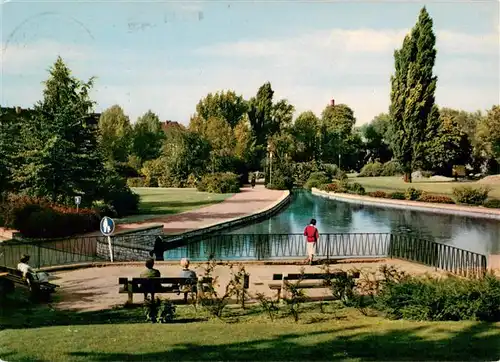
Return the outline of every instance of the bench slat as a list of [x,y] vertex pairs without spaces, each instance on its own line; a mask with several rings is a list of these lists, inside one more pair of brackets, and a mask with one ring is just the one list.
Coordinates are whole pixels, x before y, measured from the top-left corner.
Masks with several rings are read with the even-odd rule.
[[307,280],[322,279],[333,278],[341,276],[345,276],[348,274],[345,272],[334,272],[329,274],[323,273],[307,273],[302,275],[300,274],[290,274],[286,275],[284,279],[287,280],[298,280],[300,279]]

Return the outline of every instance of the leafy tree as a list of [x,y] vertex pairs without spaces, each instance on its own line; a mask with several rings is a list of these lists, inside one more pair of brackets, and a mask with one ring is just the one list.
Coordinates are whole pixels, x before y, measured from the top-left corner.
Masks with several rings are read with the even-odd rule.
[[130,123],[129,117],[125,115],[123,109],[118,105],[114,105],[102,113],[99,120],[99,129],[100,133],[99,142],[105,156],[111,163],[122,162],[126,162],[129,156],[132,144],[132,127]]
[[367,157],[373,161],[378,160],[383,163],[389,161],[392,157],[392,153],[390,149],[388,126],[389,126],[389,117],[387,114],[381,113],[374,118],[370,123],[362,126],[360,131],[365,141],[365,145],[367,152]]
[[311,111],[307,111],[300,114],[297,118],[294,123],[292,132],[297,142],[297,153],[296,160],[300,162],[315,160],[319,156],[318,153],[319,131],[320,121],[316,115]]
[[235,156],[244,162],[251,165],[255,155],[255,141],[252,135],[251,128],[250,130],[249,122],[247,118],[242,118],[238,124],[234,127],[235,145],[235,150],[234,152]]
[[159,157],[165,135],[162,129],[162,125],[157,115],[150,110],[140,117],[135,125],[134,123],[133,131],[132,154],[140,158],[143,162],[155,159]]
[[436,119],[438,110],[434,103],[437,78],[433,74],[436,52],[435,46],[436,40],[433,30],[433,22],[424,6],[421,11],[417,22],[410,34],[405,37],[402,48],[394,52],[395,66],[395,72],[391,79],[392,86],[390,112],[392,140],[392,148],[395,155],[405,173],[405,180],[411,182],[411,172],[423,160],[426,138],[435,136],[426,134],[427,126],[429,119]]
[[461,128],[457,120],[458,112],[454,110],[444,108],[439,111],[439,117],[440,123],[435,136],[427,141],[426,146],[426,160],[427,168],[432,170],[440,174],[450,176],[452,175],[452,169],[454,165],[465,165],[469,162],[471,153],[471,144],[467,135]]
[[211,148],[209,142],[202,136],[195,132],[188,131],[176,133],[175,137],[168,138],[163,147],[162,152],[162,156],[166,161],[166,165],[169,171],[170,175],[178,180],[187,180],[188,176],[192,174],[197,177],[201,177],[205,172],[210,155]]
[[295,110],[295,107],[289,103],[286,99],[282,99],[275,103],[272,110],[272,121],[273,127],[271,130],[272,133],[278,132],[278,131],[290,128],[292,124],[293,114]]
[[500,105],[494,105],[487,113],[486,117],[482,119],[478,126],[477,132],[478,134],[478,139],[484,143],[486,152],[500,164]]
[[97,138],[98,134],[98,118],[92,113],[93,103],[88,95],[93,83],[93,79],[83,82],[73,77],[69,69],[59,56],[49,71],[50,75],[45,84],[42,101],[37,103],[34,108],[34,115],[30,121],[23,124],[21,136],[23,146],[21,152],[22,166],[15,169],[14,177],[21,190],[36,196],[49,196],[53,201],[66,202],[76,194],[85,194],[83,201],[89,202],[96,199],[99,192],[99,181],[103,176],[103,159],[98,150]]
[[18,108],[0,108],[0,200],[5,193],[13,188],[12,179],[12,169],[19,166],[17,158],[21,145],[20,140],[21,125],[29,119],[30,115],[29,111]]
[[197,116],[201,117],[201,119],[206,121],[213,117],[223,119],[233,128],[235,127],[247,111],[247,104],[243,97],[237,94],[233,91],[229,90],[230,91],[223,91],[214,93],[210,93],[204,98],[199,101],[196,107]]
[[207,139],[211,146],[210,157],[210,165],[213,172],[217,172],[230,171],[233,160],[234,153],[236,142],[233,131],[229,123],[222,118],[211,117],[207,121],[204,136]]
[[329,105],[323,110],[322,115],[322,123],[326,128],[328,132],[334,132],[339,133],[343,138],[351,134],[356,121],[353,110],[348,106],[344,104],[339,104],[337,105]]
[[345,151],[346,140],[352,135],[353,127],[356,121],[353,111],[346,105],[340,104],[338,105],[328,105],[322,113],[321,122],[321,129],[320,133],[321,137],[321,159],[328,163],[333,163],[337,164]]
[[269,82],[265,82],[259,89],[256,96],[251,98],[249,101],[248,115],[252,130],[253,133],[256,140],[256,145],[261,147],[266,144],[268,137],[275,131],[279,130],[279,126],[273,124],[273,100],[274,92]]

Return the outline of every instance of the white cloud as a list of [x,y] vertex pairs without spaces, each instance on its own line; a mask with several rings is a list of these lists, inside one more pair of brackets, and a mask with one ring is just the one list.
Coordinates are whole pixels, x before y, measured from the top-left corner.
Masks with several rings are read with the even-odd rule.
[[[116,103],[121,104],[133,120],[149,109],[160,114],[161,118],[187,122],[198,100],[209,92],[224,89],[233,89],[247,97],[253,96],[260,85],[267,81],[271,82],[278,98],[286,98],[296,107],[297,113],[310,109],[319,114],[332,97],[338,102],[349,104],[354,110],[359,123],[368,122],[378,113],[387,111],[389,103],[389,78],[393,70],[393,50],[399,46],[407,30],[380,30],[363,29],[353,30],[334,29],[301,34],[292,38],[251,40],[208,46],[194,50],[190,61],[199,60],[198,65],[180,67],[169,64],[165,57],[156,53],[136,53],[130,50],[112,51],[105,53],[74,45],[69,46],[48,42],[32,44],[29,48],[9,47],[3,63],[5,74],[19,76],[28,69],[34,74],[39,74],[40,81],[46,78],[46,69],[60,53],[80,79],[93,75],[98,77],[94,97],[102,110]],[[438,56],[435,73],[439,76],[437,101],[440,105],[471,110],[488,108],[499,100],[498,81],[498,33],[480,36],[438,30]],[[3,89],[3,98],[12,105],[28,106],[41,97],[41,85],[35,88],[17,84]]]

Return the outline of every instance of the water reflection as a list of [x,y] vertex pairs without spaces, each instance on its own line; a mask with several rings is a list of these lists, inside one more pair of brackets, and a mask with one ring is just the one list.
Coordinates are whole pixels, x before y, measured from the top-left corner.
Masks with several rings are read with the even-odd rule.
[[280,214],[262,222],[231,231],[234,234],[287,233],[301,233],[309,221],[313,217],[317,219],[320,232],[325,233],[345,233],[396,232],[420,237],[451,245],[467,250],[483,254],[487,254],[491,252],[500,252],[500,222],[495,220],[472,218],[457,215],[437,214],[418,211],[359,205],[335,201],[313,195],[307,192],[299,192],[294,195],[291,205]]

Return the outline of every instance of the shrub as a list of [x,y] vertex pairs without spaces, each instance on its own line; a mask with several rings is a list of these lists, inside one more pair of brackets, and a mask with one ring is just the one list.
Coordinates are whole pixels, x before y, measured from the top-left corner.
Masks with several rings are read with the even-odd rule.
[[312,172],[310,176],[306,183],[302,186],[306,189],[310,190],[314,187],[319,189],[320,185],[326,184],[331,181],[330,180],[324,172]]
[[381,176],[383,169],[383,165],[379,162],[375,162],[373,163],[368,163],[364,166],[363,167],[358,175],[358,177],[374,177]]
[[204,175],[201,179],[197,184],[197,189],[201,191],[213,193],[238,193],[240,190],[240,186],[238,176],[233,173],[226,172],[228,173],[216,173]]
[[405,193],[401,192],[392,192],[394,193],[390,193],[386,196],[389,198],[399,200],[405,200],[406,198]]
[[398,280],[386,280],[382,282],[381,287],[376,297],[377,307],[390,317],[396,319],[405,319],[438,321],[451,320],[455,321],[462,320],[472,320],[495,321],[500,320],[500,279],[491,273],[481,278],[475,279],[465,279],[452,276],[441,278],[405,276]]
[[324,191],[331,192],[340,192],[338,193],[346,192],[346,188],[339,182],[332,182],[334,183],[325,184],[320,186],[320,189]]
[[273,172],[273,175],[271,181],[273,182],[266,184],[266,188],[270,189],[279,190],[291,190],[293,187],[293,178],[285,174],[280,171],[275,171],[277,172]]
[[[49,207],[27,207],[21,210],[17,215],[24,215],[21,217],[17,216],[12,228],[19,231],[23,236],[31,238],[53,238],[70,236],[83,233],[91,232],[99,229],[100,215],[95,211],[88,209],[80,209],[77,213],[76,209],[53,205]],[[27,213],[28,209],[32,212]]]
[[411,200],[415,201],[419,199],[421,197],[422,193],[422,191],[418,189],[412,188],[414,187],[410,187],[406,190],[405,195],[406,200]]
[[145,187],[145,179],[141,177],[134,177],[132,178],[128,178],[127,181],[127,186],[130,187]]
[[347,188],[348,192],[354,194],[363,195],[365,194],[365,190],[363,186],[360,184],[355,182],[351,184],[347,184]]
[[422,176],[422,177],[427,178],[429,178],[434,175],[434,172],[430,171],[420,171]]
[[165,299],[164,300],[157,298],[152,300],[148,300],[145,302],[143,307],[146,318],[146,321],[153,323],[168,323],[172,321],[175,317],[176,310],[176,306],[172,304],[171,300]]
[[483,203],[483,206],[489,208],[500,208],[500,200],[498,199],[489,199]]
[[124,179],[115,174],[109,174],[105,179],[102,186],[102,200],[114,210],[119,218],[121,217],[133,214],[137,212],[139,208],[140,197],[131,190]]
[[462,187],[457,187],[453,188],[453,194],[455,198],[457,203],[472,205],[481,205],[487,200],[490,189],[486,187],[475,188],[468,186],[464,186]]
[[392,160],[383,164],[382,169],[381,176],[397,176],[402,174],[403,173],[402,169],[400,165],[397,161]]
[[375,192],[370,192],[369,191],[368,196],[378,198],[386,198],[387,196],[386,192],[382,191],[373,191]]
[[423,193],[418,200],[418,201],[425,202],[434,203],[451,204],[455,204],[454,200],[451,198],[447,196],[441,195],[435,195]]

